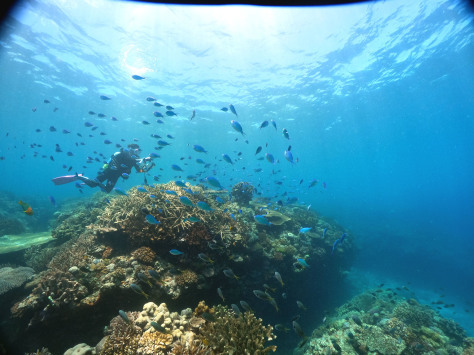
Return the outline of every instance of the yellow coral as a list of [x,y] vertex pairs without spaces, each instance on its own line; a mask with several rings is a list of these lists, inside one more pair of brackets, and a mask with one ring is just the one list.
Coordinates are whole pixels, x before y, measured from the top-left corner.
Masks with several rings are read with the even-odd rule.
[[165,354],[171,347],[173,340],[173,335],[155,331],[153,332],[145,332],[140,338],[138,342],[138,346],[137,353],[142,354]]

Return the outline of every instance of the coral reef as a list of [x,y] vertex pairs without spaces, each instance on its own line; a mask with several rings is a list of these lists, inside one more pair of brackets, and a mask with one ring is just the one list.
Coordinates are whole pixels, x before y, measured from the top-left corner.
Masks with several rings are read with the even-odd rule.
[[472,350],[463,329],[450,320],[444,319],[429,307],[421,305],[414,299],[405,299],[389,288],[368,291],[355,297],[350,301],[337,309],[335,317],[325,324],[314,331],[311,338],[299,348],[295,349],[295,354],[370,354],[465,354]]
[[247,312],[236,317],[234,312],[220,305],[213,308],[215,321],[207,322],[201,331],[200,337],[204,343],[208,345],[215,353],[222,354],[244,354],[248,355],[259,354],[265,354],[276,350],[276,346],[265,346],[267,341],[271,341],[277,337],[272,333],[273,326],[262,326],[262,319],[257,319],[252,312]]
[[[185,309],[178,313],[169,311],[165,303],[158,305],[150,301],[144,305],[142,312],[125,312],[113,318],[106,330],[106,335],[97,345],[95,349],[98,354],[180,354],[204,355],[231,354],[265,354],[276,349],[276,345],[265,347],[265,343],[275,338],[271,326],[263,326],[262,321],[249,312],[236,318],[232,311],[222,306],[212,309],[213,321],[206,321],[202,318],[194,315],[190,308]],[[208,309],[202,301],[197,308]],[[83,347],[89,347],[85,344],[79,344]]]
[[[102,312],[101,304],[131,304],[144,299],[167,301],[194,298],[198,292],[201,297],[215,296],[217,287],[224,287],[230,295],[261,288],[263,282],[279,286],[274,277],[275,270],[279,271],[289,289],[299,287],[302,280],[299,276],[317,269],[325,269],[314,276],[316,282],[323,282],[323,277],[340,278],[352,259],[353,241],[350,236],[332,253],[333,243],[344,233],[343,229],[301,206],[273,204],[265,199],[252,200],[248,205],[242,205],[233,199],[216,201],[215,196],[223,193],[188,184],[184,187],[171,183],[146,186],[147,193],[134,187],[127,192],[127,196],[110,197],[110,204],[96,198],[91,204],[78,207],[78,212],[63,213],[56,232],[62,235],[56,243],[64,242],[53,250],[57,253],[47,264],[47,269],[38,274],[29,284],[30,295],[14,304],[10,311],[15,321],[26,326],[48,327],[55,322],[73,321],[83,312]],[[44,256],[38,250],[30,253],[27,262],[43,269],[50,253],[44,251]],[[264,213],[275,222],[268,226],[255,223],[254,216]],[[199,338],[183,343],[175,349],[202,348]],[[85,227],[74,218],[82,214],[89,224]],[[198,202],[205,202],[212,210],[205,210],[197,207]],[[313,227],[307,234],[297,234],[301,227]],[[191,323],[199,328],[202,311]],[[237,277],[227,277],[224,271],[231,268]],[[149,223],[146,215],[151,215],[161,223]],[[178,249],[183,254],[171,256],[170,249]],[[253,188],[244,185],[248,197]],[[150,341],[151,337],[142,340],[140,347]],[[255,322],[244,317],[241,322]]]
[[106,199],[104,196],[96,195],[92,200],[82,201],[73,205],[65,205],[62,210],[55,213],[55,218],[51,235],[58,240],[68,240],[77,237],[84,232],[87,226],[95,222],[98,216],[102,211],[103,207],[106,203]]
[[29,279],[33,276],[34,272],[33,268],[25,267],[18,267],[14,268],[10,267],[4,267],[0,269],[0,295],[2,295],[13,289],[21,286]]
[[252,200],[255,189],[250,183],[246,182],[239,182],[232,187],[231,194],[232,198],[239,204],[245,206],[247,206],[251,200]]

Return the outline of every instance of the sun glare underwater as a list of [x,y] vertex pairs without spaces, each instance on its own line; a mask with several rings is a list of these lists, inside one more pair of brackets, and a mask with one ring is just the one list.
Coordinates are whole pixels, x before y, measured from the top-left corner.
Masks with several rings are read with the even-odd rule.
[[399,0],[319,7],[210,6],[149,4],[137,2],[36,0],[19,2],[3,21],[0,32],[0,120],[0,354],[268,354],[474,354],[474,241],[474,158],[474,34],[472,9],[465,2],[442,0]]

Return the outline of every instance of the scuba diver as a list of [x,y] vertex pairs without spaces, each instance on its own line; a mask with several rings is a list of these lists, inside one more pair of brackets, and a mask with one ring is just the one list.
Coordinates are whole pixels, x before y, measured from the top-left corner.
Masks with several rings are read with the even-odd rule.
[[[73,181],[80,180],[90,187],[95,187],[99,186],[103,191],[109,193],[114,187],[119,177],[127,179],[133,167],[139,172],[147,173],[155,164],[151,161],[151,157],[140,158],[138,154],[142,151],[137,144],[133,143],[128,145],[128,149],[121,148],[119,152],[114,153],[108,161],[102,168],[95,179],[91,179],[80,174],[58,177],[51,180],[57,185],[61,185]],[[145,184],[147,183],[145,175]],[[104,181],[106,182],[104,186]]]
[[[82,181],[90,187],[100,186],[102,190],[108,193],[113,189],[119,177],[127,178],[134,166],[137,172],[147,173],[154,165],[153,161],[150,165],[146,164],[151,161],[150,157],[140,159],[138,154],[142,151],[137,144],[133,143],[128,145],[128,149],[122,149],[118,152],[114,153],[106,164],[102,168],[94,180],[81,175],[77,175],[77,178]],[[106,179],[107,181],[105,185],[103,183]]]

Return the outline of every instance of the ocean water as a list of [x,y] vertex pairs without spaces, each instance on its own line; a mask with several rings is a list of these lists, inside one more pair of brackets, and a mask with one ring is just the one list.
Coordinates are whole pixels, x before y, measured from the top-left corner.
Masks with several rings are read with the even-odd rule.
[[[208,175],[215,174],[226,188],[238,181],[250,181],[262,195],[285,202],[289,197],[348,228],[359,249],[349,281],[354,293],[380,283],[409,286],[428,304],[442,293],[458,306],[442,314],[459,322],[473,337],[474,245],[472,234],[474,229],[474,94],[474,33],[472,9],[464,2],[442,0],[373,2],[335,7],[274,8],[246,6],[181,6],[99,1],[50,1],[21,1],[1,26],[0,72],[0,120],[0,188],[29,203],[37,212],[32,218],[33,230],[46,230],[55,210],[47,198],[53,195],[58,205],[77,198],[89,199],[98,190],[67,185],[55,186],[50,179],[78,172],[93,178],[101,166],[117,149],[116,144],[138,143],[145,154],[154,152],[160,155],[152,172],[158,182],[167,182],[178,176],[185,180],[204,169],[194,161],[199,157],[209,164]],[[153,111],[166,112],[145,99],[149,96],[173,107],[178,116],[161,118],[164,123],[157,123]],[[143,183],[143,175],[132,173],[128,180],[120,179],[116,186],[126,189]],[[151,134],[160,134],[170,145],[159,151]],[[232,128],[231,119],[242,124],[244,136]],[[256,159],[266,153],[274,155],[276,163]],[[220,110],[232,103],[239,116]],[[291,146],[294,162],[285,159],[284,152]],[[197,153],[192,146],[202,145],[208,153]],[[221,159],[226,153],[235,161],[232,165]],[[177,164],[185,171],[176,173],[170,165]],[[23,213],[17,204],[8,213]],[[282,128],[288,129],[289,140],[282,135]],[[276,122],[261,129],[262,121]],[[140,75],[146,79],[134,80],[131,75]],[[258,146],[264,147],[259,155],[254,154]],[[86,127],[85,122],[91,122],[97,129]],[[101,94],[112,99],[102,101]]]

